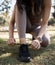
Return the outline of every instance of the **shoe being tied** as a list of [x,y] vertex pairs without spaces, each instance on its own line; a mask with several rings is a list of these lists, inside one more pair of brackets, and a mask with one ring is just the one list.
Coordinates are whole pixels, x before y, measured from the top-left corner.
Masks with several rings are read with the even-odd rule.
[[26,44],[21,44],[20,49],[19,47],[19,52],[18,57],[19,55],[18,59],[19,61],[24,62],[30,62],[30,54],[28,49],[28,45]]

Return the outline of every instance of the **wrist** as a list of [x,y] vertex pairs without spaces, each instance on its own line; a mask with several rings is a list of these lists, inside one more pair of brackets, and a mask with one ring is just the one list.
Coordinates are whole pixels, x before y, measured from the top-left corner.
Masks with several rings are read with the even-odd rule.
[[14,36],[13,35],[9,35],[9,38],[14,38]]
[[42,42],[42,37],[38,37],[36,38],[41,44]]
[[12,31],[9,31],[9,38],[14,38],[14,35]]
[[10,39],[14,39],[14,37],[9,37]]

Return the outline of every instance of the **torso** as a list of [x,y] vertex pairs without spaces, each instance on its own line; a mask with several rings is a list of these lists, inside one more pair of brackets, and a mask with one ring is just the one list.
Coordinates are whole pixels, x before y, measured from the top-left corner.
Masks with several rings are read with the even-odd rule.
[[39,16],[35,14],[35,15],[30,16],[30,18],[29,19],[32,25],[36,25],[37,23],[41,23],[41,20],[42,16],[40,14]]
[[[19,8],[20,11],[20,7],[21,5],[19,3],[20,1],[23,6],[24,4],[25,11],[26,9],[27,16],[30,21],[32,25],[36,25],[36,24],[41,22],[42,14],[42,10],[40,6],[38,13],[37,11],[35,14],[34,9],[34,0],[31,0],[33,1],[31,6],[30,5],[29,1],[30,3],[30,0],[17,0],[18,3],[19,5],[18,4]],[[40,1],[44,2],[42,0],[40,0]],[[26,5],[27,4],[27,7],[25,7]],[[26,3],[26,4],[24,3],[25,1]],[[32,7],[33,8],[29,8],[31,7]],[[38,1],[39,1],[39,0],[38,0]]]
[[36,24],[41,23],[42,13],[41,8],[39,8],[39,12],[34,13],[34,7],[32,7],[32,15],[30,15],[29,19],[32,25],[38,25]]

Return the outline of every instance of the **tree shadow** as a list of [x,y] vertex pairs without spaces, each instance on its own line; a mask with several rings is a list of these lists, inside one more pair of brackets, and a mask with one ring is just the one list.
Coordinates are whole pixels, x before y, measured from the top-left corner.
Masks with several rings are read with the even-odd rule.
[[48,47],[44,48],[40,48],[39,50],[35,49],[31,49],[30,47],[29,51],[30,50],[31,57],[33,58],[37,56],[39,56],[43,53],[48,52],[54,50],[55,50],[55,44],[50,44]]
[[[19,65],[19,64],[24,65],[26,65],[26,63],[21,63],[18,59],[17,61],[18,56],[19,48],[20,45],[18,44],[14,46],[9,46],[7,45],[5,40],[1,39],[0,40],[0,64],[4,65],[2,64],[6,65],[11,64],[9,65],[14,65],[18,64]],[[41,49],[37,50],[38,49],[33,49],[29,47],[29,51],[31,55],[31,58],[34,59],[36,57],[40,56],[44,53],[47,53],[48,51],[48,54],[46,54],[47,57],[49,53],[50,54],[49,56],[49,58],[51,54],[52,55],[51,53],[54,51],[55,51],[55,43],[54,45],[55,41],[54,38],[55,40],[55,36],[54,36],[52,37],[51,38],[51,44],[49,46],[45,48],[41,47]],[[51,59],[54,59],[55,57],[54,53],[53,55],[53,58]],[[41,60],[46,60],[44,58]],[[9,56],[9,54],[10,54],[10,55]],[[5,56],[4,57],[4,55],[5,55]],[[33,65],[34,65],[34,64],[33,63]]]
[[54,26],[55,24],[55,19],[53,18],[52,18],[48,21],[48,25],[50,25]]
[[46,47],[44,48],[45,47],[41,47],[39,50],[30,48],[29,51],[30,49],[30,53],[32,57],[33,58],[37,56],[39,56],[43,53],[53,51],[55,50],[55,36],[53,36],[52,35],[50,44]]

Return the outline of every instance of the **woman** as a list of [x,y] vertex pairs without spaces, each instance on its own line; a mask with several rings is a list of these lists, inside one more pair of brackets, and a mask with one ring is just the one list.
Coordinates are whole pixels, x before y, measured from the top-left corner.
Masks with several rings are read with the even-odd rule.
[[19,60],[21,61],[25,61],[23,62],[28,61],[30,61],[30,55],[28,49],[28,45],[26,44],[25,33],[28,32],[26,33],[31,33],[32,34],[34,38],[31,43],[31,46],[38,49],[41,47],[39,46],[45,47],[49,44],[50,40],[49,36],[46,34],[46,28],[48,23],[48,19],[50,14],[51,4],[51,0],[46,1],[48,0],[17,0],[16,5],[15,4],[14,9],[11,20],[9,27],[9,38],[8,43],[11,44],[15,43],[15,41],[13,35],[13,29],[15,21],[16,21],[16,24],[19,35],[20,42],[21,44],[19,50]]

